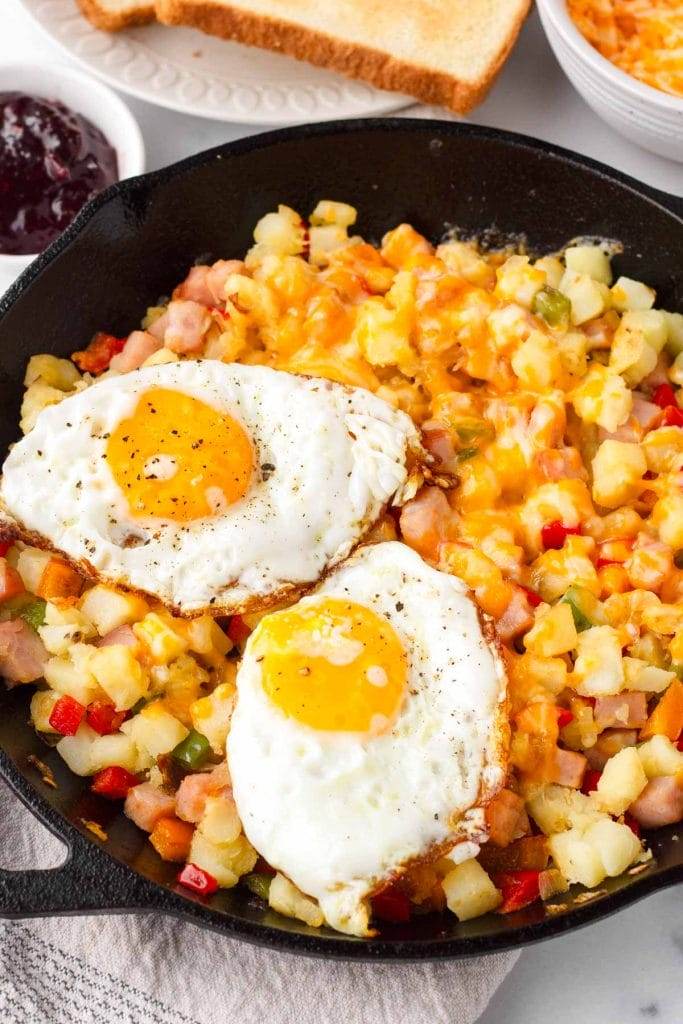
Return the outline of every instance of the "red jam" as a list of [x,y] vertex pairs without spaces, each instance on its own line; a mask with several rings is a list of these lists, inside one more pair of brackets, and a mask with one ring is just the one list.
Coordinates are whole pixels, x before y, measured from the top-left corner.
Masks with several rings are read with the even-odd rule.
[[88,200],[119,178],[116,152],[101,131],[86,119],[57,101],[30,96],[17,92],[0,92],[0,252],[7,254],[38,254],[65,229]]

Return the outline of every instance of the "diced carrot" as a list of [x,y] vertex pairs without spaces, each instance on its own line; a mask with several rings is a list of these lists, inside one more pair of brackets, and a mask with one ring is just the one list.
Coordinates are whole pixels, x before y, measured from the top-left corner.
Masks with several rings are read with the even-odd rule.
[[60,558],[52,557],[48,562],[41,576],[36,591],[36,595],[46,600],[79,596],[83,583],[82,577]]
[[667,736],[672,742],[676,743],[683,729],[683,684],[679,679],[674,679],[661,698],[640,732],[640,739],[645,740],[657,735]]
[[24,586],[20,576],[14,568],[7,563],[6,559],[0,557],[0,603],[11,599],[24,591]]
[[150,841],[163,860],[175,862],[185,862],[188,856],[194,829],[191,825],[175,817],[165,817],[158,820],[150,836]]

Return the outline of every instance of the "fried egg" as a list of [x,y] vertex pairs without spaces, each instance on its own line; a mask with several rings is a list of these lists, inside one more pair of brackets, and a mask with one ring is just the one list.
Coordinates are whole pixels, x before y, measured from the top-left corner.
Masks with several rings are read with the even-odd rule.
[[357,935],[369,935],[369,897],[415,862],[432,860],[449,850],[457,861],[475,855],[486,834],[484,806],[504,781],[507,752],[506,677],[488,622],[482,619],[462,580],[429,567],[416,552],[397,541],[362,547],[311,594],[289,608],[266,615],[249,638],[237,677],[237,700],[226,748],[234,796],[246,836],[261,855],[305,892],[318,900],[327,922],[337,930]]
[[368,391],[255,366],[188,360],[150,367],[105,379],[41,412],[32,431],[13,447],[3,467],[0,501],[13,521],[13,534],[63,554],[93,578],[143,591],[183,615],[205,611],[237,612],[261,607],[314,584],[324,572],[345,558],[407,482],[408,464],[421,451],[417,431],[408,417]]

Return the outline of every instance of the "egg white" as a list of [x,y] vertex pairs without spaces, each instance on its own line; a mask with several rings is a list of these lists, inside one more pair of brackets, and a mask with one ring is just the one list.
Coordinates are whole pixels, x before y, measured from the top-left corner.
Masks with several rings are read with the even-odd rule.
[[409,658],[408,692],[398,717],[389,732],[370,738],[362,734],[318,731],[295,721],[270,702],[262,686],[260,664],[254,653],[261,627],[250,636],[237,677],[237,701],[228,738],[228,760],[236,802],[246,835],[262,856],[308,894],[317,898],[327,921],[337,930],[359,935],[368,934],[368,895],[411,862],[457,842],[459,860],[477,853],[476,843],[486,837],[483,805],[504,782],[506,674],[495,646],[486,636],[478,610],[461,580],[431,568],[411,549],[396,541],[361,548],[301,604],[316,602],[321,594],[352,600],[389,619]]
[[[327,569],[345,558],[406,482],[408,453],[420,450],[417,432],[409,417],[367,391],[257,366],[225,364],[215,360],[188,360],[151,367],[105,379],[41,412],[32,431],[13,447],[3,467],[0,501],[20,532],[86,566],[93,577],[147,592],[181,613],[245,611],[289,590],[314,584]],[[246,495],[219,514],[185,523],[132,517],[124,495],[110,471],[105,454],[108,435],[134,411],[140,395],[154,387],[178,390],[230,415],[243,426],[254,447],[257,470]],[[123,546],[132,533],[137,539],[136,546]]]

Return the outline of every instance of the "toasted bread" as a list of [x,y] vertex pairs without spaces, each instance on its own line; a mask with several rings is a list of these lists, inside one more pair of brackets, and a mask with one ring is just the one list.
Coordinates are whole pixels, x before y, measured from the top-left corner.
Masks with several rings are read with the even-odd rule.
[[107,31],[118,31],[127,27],[148,23],[155,19],[154,0],[76,0],[82,12],[95,27]]
[[286,54],[367,82],[384,89],[408,93],[428,103],[443,105],[459,113],[467,112],[483,98],[512,48],[532,0],[339,0],[156,0],[156,17],[165,24],[193,26],[214,35]]

